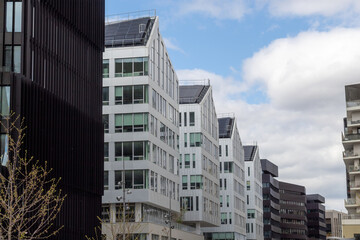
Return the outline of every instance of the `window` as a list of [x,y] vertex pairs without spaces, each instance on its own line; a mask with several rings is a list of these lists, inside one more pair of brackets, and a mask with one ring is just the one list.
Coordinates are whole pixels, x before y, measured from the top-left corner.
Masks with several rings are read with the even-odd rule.
[[5,58],[4,65],[9,71],[13,71],[17,73],[20,73],[21,61],[21,46],[17,46],[7,45],[5,47]]
[[0,134],[0,150],[1,164],[4,166],[6,166],[8,159],[8,136],[5,134]]
[[226,156],[228,156],[228,145],[225,146]]
[[104,144],[104,161],[109,161],[109,144],[110,143],[106,142]]
[[109,78],[109,59],[103,59],[103,78]]
[[248,190],[250,190],[250,181],[246,181],[247,189]]
[[255,218],[255,209],[247,209],[247,217],[248,219],[252,219]]
[[250,176],[250,167],[248,167],[248,176]]
[[230,200],[229,195],[226,195],[226,206],[229,207],[230,205]]
[[191,175],[190,178],[190,189],[202,189],[203,184],[202,181],[202,176],[200,175]]
[[123,104],[123,87],[115,87],[115,104],[118,105]]
[[183,190],[187,190],[188,188],[188,180],[187,175],[183,175],[182,178],[182,188]]
[[103,105],[109,105],[109,87],[103,87],[103,91],[102,98]]
[[201,142],[202,144],[201,138],[202,134],[200,133],[190,133],[190,147],[197,147],[201,146]]
[[1,116],[8,116],[10,112],[10,86],[0,86],[0,99],[1,103],[0,104],[0,112]]
[[187,124],[187,114],[188,113],[184,112],[184,125],[186,128]]
[[107,115],[103,115],[103,118],[101,119],[103,119],[104,133],[109,133],[109,115],[105,114]]
[[[21,32],[22,11],[22,2],[18,1],[16,2],[10,2],[10,1],[6,3],[6,31],[9,32]],[[14,20],[16,22],[13,22],[13,18]]]
[[223,146],[219,145],[219,157],[223,156],[222,155],[222,147]]
[[115,117],[115,131],[116,133],[123,132],[141,132],[148,131],[148,114],[146,113],[137,113],[133,114],[116,114]]
[[186,168],[190,168],[190,154],[185,154],[184,157],[184,167]]
[[189,119],[190,117],[189,121],[189,125],[191,126],[195,126],[195,113],[194,112],[190,112],[189,115]]
[[186,210],[189,211],[193,211],[193,197],[181,197],[180,200],[180,204],[181,208]]
[[224,190],[227,190],[227,180],[228,179],[224,178]]
[[195,168],[196,168],[196,155],[194,152],[192,155],[192,164],[193,162],[192,167]]
[[146,85],[136,85],[132,86],[116,86],[115,89],[115,103],[116,105],[129,104],[137,104],[148,103],[148,86]]
[[115,59],[115,77],[120,77],[139,76],[148,75],[148,57],[140,57],[138,58],[131,58],[119,59]]
[[124,86],[123,89],[123,104],[132,104],[133,102],[133,95],[132,86]]
[[221,224],[227,224],[227,213],[221,213]]
[[104,190],[108,190],[109,188],[109,180],[108,171],[104,171]]
[[114,181],[115,190],[116,189],[122,189],[122,171],[118,170],[116,171],[114,171],[115,176]]
[[115,142],[115,161],[130,160],[130,161],[135,160],[148,160],[149,150],[149,143],[146,141],[139,141],[135,142]]
[[223,165],[224,173],[232,173],[233,171],[233,162],[224,162]]
[[249,195],[247,195],[247,204],[249,204]]
[[220,207],[223,207],[223,197],[224,196],[220,195]]
[[187,147],[187,133],[184,133],[184,147]]
[[181,112],[179,112],[179,127],[181,127],[182,117]]
[[103,222],[110,222],[110,206],[108,204],[104,204],[103,206],[102,204],[102,216],[101,218]]

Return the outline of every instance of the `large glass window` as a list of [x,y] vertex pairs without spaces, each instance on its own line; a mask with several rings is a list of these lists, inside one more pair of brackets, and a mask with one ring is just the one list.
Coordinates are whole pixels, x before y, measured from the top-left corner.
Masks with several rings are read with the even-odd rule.
[[109,78],[109,59],[103,59],[103,78]]
[[15,17],[14,32],[21,32],[22,15],[22,2],[15,2]]
[[115,117],[115,132],[141,132],[148,131],[148,114],[146,113],[137,113],[133,114],[116,114]]
[[194,112],[190,112],[189,115],[189,125],[191,126],[195,126],[195,113]]
[[190,188],[193,189],[202,189],[203,184],[202,181],[202,176],[200,175],[191,175],[190,178]]
[[6,3],[6,31],[9,32],[21,32],[22,14],[22,2],[18,1],[14,2],[10,1]]
[[6,5],[6,31],[8,32],[12,32],[13,30],[13,2],[7,2]]
[[139,76],[148,75],[148,57],[140,57],[138,58],[131,58],[119,59],[115,59],[115,77],[120,77]]
[[109,105],[109,87],[103,87],[103,91],[102,98],[103,105]]
[[233,162],[226,162],[222,163],[224,164],[224,173],[232,173],[233,171]]
[[255,209],[248,209],[247,212],[247,217],[248,219],[252,219],[255,218]]
[[135,160],[150,160],[148,159],[149,153],[149,143],[146,141],[140,141],[136,142],[116,142],[115,145],[115,161],[130,160],[130,161]]
[[184,157],[184,167],[186,168],[190,168],[190,154],[185,154]]
[[201,146],[202,141],[201,138],[202,134],[200,133],[190,133],[190,147],[197,147]]
[[0,86],[0,102],[1,100],[0,108],[0,112],[1,116],[8,116],[10,112],[10,86]]
[[123,104],[132,104],[133,102],[133,97],[132,86],[124,86],[123,89]]
[[8,161],[8,136],[5,134],[0,134],[0,152],[1,162],[3,166],[7,166],[6,165]]

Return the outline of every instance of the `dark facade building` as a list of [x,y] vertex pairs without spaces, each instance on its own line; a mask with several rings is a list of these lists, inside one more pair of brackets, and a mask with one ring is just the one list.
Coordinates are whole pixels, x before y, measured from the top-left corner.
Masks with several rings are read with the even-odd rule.
[[281,231],[281,239],[287,240],[290,239],[307,239],[307,231],[306,200],[306,192],[304,186],[297,185],[284,182],[279,182],[280,203]]
[[266,240],[281,239],[280,216],[280,207],[279,203],[280,199],[279,188],[279,181],[274,177],[278,177],[278,167],[267,159],[261,159],[261,165],[263,173],[262,172],[263,195],[263,208],[264,214],[263,212],[264,230],[264,239]]
[[[103,191],[103,132],[101,115],[102,109],[102,54],[104,42],[104,0],[84,0],[80,1],[68,0],[14,0],[10,1],[0,0],[0,65],[1,111],[2,115],[8,115],[10,110],[25,118],[26,136],[23,147],[33,156],[41,161],[47,161],[49,167],[53,169],[53,177],[61,178],[60,187],[67,196],[61,211],[56,221],[55,226],[65,225],[59,235],[52,239],[83,239],[85,234],[91,234],[98,223],[97,217],[101,215],[101,198]],[[7,141],[6,136],[1,134],[1,153],[7,152]]]
[[307,209],[308,231],[308,238],[311,239],[326,239],[326,233],[325,212],[325,206],[322,204],[325,203],[325,198],[322,196],[318,194],[310,194],[312,195],[307,195]]

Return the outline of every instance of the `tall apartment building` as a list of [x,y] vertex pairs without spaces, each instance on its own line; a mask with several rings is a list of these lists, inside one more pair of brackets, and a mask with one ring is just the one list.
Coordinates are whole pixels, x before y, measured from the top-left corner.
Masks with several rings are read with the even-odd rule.
[[346,215],[346,214],[339,211],[333,210],[326,210],[325,213],[326,228],[326,232],[328,237],[335,237],[342,238],[342,220]]
[[305,187],[303,186],[293,184],[284,182],[279,182],[280,202],[281,231],[282,229],[281,239],[307,239],[308,230],[307,227],[307,219],[306,198],[306,194]]
[[343,219],[342,223],[343,225],[343,237],[348,238],[353,238],[356,234],[360,234],[360,162],[360,92],[360,84],[351,85],[345,86],[346,112],[346,117],[344,120],[344,133],[342,138],[343,148],[344,146],[343,159],[346,167],[347,185],[347,200],[345,200],[345,206],[348,211],[347,219]]
[[[218,122],[212,95],[212,87],[207,83],[200,85],[188,85],[180,86],[180,116],[179,120],[180,126],[180,171],[181,181],[180,200],[181,206],[184,211],[183,221],[187,224],[195,226],[198,233],[205,227],[214,227],[220,225],[220,216],[219,179],[218,130]],[[205,233],[208,230],[204,229]]]
[[262,175],[263,199],[263,207],[264,237],[265,240],[278,240],[281,238],[281,234],[280,221],[281,223],[280,214],[280,206],[279,181],[274,177],[278,177],[278,166],[266,159],[261,159]]
[[[0,30],[1,34],[0,45],[0,88],[1,106],[0,111],[3,117],[7,117],[11,111],[25,119],[26,133],[23,146],[28,152],[28,156],[33,156],[41,162],[47,161],[49,167],[53,169],[51,177],[61,178],[59,188],[67,195],[60,213],[55,222],[56,227],[64,226],[60,233],[51,239],[83,239],[86,234],[91,235],[98,224],[97,216],[101,214],[101,198],[103,191],[103,133],[101,119],[101,60],[104,42],[104,0],[83,1],[57,0],[28,1],[22,0],[0,0]],[[0,150],[4,157],[1,164],[6,165],[8,140],[2,128]]]
[[[107,229],[122,222],[122,203],[125,197],[126,205],[127,222],[135,222],[139,226],[129,234],[135,234],[138,239],[169,239],[171,234],[171,239],[204,239],[201,235],[191,234],[191,227],[173,223],[174,230],[167,229],[169,214],[180,215],[179,174],[179,142],[178,111],[179,107],[178,80],[159,30],[159,18],[154,15],[144,17],[108,22],[105,27],[105,50],[103,58],[103,119],[105,132],[104,155],[105,166],[104,173],[103,219],[109,223],[103,227],[103,233],[107,235],[111,234]],[[116,233],[121,237],[122,232]]]
[[242,240],[246,240],[246,233],[245,192],[244,154],[244,151],[239,133],[237,128],[235,116],[226,116],[224,115],[218,119],[219,129],[219,147],[220,169],[220,211],[221,227],[206,228],[205,239],[219,239],[223,240],[227,239]]
[[247,216],[246,225],[247,239],[255,239],[260,240],[264,239],[263,224],[263,204],[262,181],[262,171],[260,159],[259,154],[259,150],[258,146],[254,145],[255,146],[244,146],[245,171],[246,191],[246,198],[247,206],[246,204]]
[[326,233],[325,212],[325,206],[323,205],[325,202],[325,198],[322,196],[318,194],[309,194],[306,196],[307,202],[306,206],[307,208],[307,218],[308,224],[307,222],[308,230],[308,239],[326,239]]

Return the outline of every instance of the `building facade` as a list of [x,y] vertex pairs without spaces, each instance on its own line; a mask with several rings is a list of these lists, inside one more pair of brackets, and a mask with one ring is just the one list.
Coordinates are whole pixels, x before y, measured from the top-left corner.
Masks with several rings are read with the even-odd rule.
[[[203,239],[201,235],[192,234],[193,229],[188,226],[172,223],[174,229],[170,230],[169,220],[173,221],[180,216],[179,157],[179,109],[178,80],[159,30],[159,18],[153,14],[147,16],[120,21],[112,21],[107,23],[105,27],[105,50],[103,60],[103,120],[105,136],[104,151],[104,175],[103,218],[108,223],[103,225],[103,232],[110,239],[112,226],[122,225],[122,203],[126,201],[126,220],[130,226],[131,222],[136,222],[137,228],[125,234],[139,234],[140,239],[162,239],[170,237],[176,239]],[[117,236],[122,234],[121,229]]]
[[326,199],[322,196],[318,194],[310,194],[306,196],[307,200],[307,204],[306,205],[307,209],[308,233],[308,239],[326,239],[326,233],[325,212],[325,208],[324,204]]
[[245,182],[244,159],[244,151],[241,140],[236,124],[236,120],[234,116],[224,116],[218,118],[219,128],[219,147],[220,169],[220,211],[221,227],[206,228],[205,239],[219,239],[223,240],[227,239],[246,240],[246,214],[245,210],[246,206],[245,199]]
[[[187,224],[196,227],[197,232],[200,233],[202,228],[220,226],[220,217],[219,176],[219,160],[218,149],[219,145],[218,138],[218,122],[212,95],[212,88],[209,83],[204,83],[200,85],[188,85],[180,86],[180,113],[179,117],[180,129],[180,177],[181,181],[180,198],[181,207],[184,212],[183,221]],[[205,233],[208,230],[203,229]]]
[[245,173],[246,189],[246,206],[247,216],[246,225],[247,239],[255,239],[259,240],[264,239],[263,224],[263,204],[262,181],[262,171],[260,159],[259,154],[259,150],[258,146],[254,145],[252,146],[244,146]]
[[[55,227],[65,226],[54,239],[82,239],[86,234],[91,236],[99,222],[97,218],[101,213],[101,198],[103,191],[103,133],[101,121],[101,61],[104,42],[104,0],[82,1],[81,3],[69,0],[60,1],[54,0],[32,1],[18,0],[12,1],[0,0],[0,33],[0,71],[1,115],[7,117],[11,111],[25,119],[26,133],[23,146],[28,152],[28,156],[33,156],[41,162],[47,161],[47,166],[53,169],[52,177],[61,178],[59,186],[63,194],[67,194],[61,210],[55,222]],[[6,156],[8,140],[2,128],[0,150]],[[2,165],[6,164],[7,158],[3,157]]]
[[266,240],[280,240],[281,236],[281,232],[280,223],[281,222],[280,215],[280,206],[279,181],[274,177],[278,177],[278,166],[266,159],[261,159],[262,175],[263,199],[263,206],[264,238]]
[[353,238],[356,234],[360,234],[360,158],[360,88],[360,84],[351,85],[345,86],[346,113],[347,115],[344,121],[344,133],[342,138],[343,148],[344,146],[343,158],[346,168],[347,198],[345,201],[345,206],[348,211],[347,219],[343,219],[342,223],[343,227],[343,237],[348,238]]
[[334,210],[327,210],[325,211],[326,231],[327,237],[335,237],[342,238],[342,220],[346,215],[347,214]]
[[297,185],[284,182],[279,182],[280,203],[281,231],[281,239],[307,239],[308,232],[307,225],[306,195],[306,191],[304,186]]

